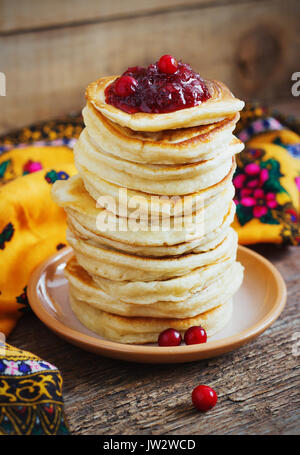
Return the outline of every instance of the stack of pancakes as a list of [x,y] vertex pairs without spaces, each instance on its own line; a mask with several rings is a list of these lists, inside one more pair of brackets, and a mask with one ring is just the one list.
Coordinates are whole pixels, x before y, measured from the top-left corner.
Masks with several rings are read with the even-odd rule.
[[217,81],[206,81],[212,97],[198,106],[163,114],[139,113],[129,114],[105,102],[104,90],[115,78],[101,78],[89,85],[87,91],[87,106],[82,110],[86,127],[82,132],[74,150],[75,161],[79,174],[66,181],[57,181],[53,187],[53,197],[66,210],[68,225],[67,239],[75,254],[66,266],[65,273],[69,283],[71,305],[76,316],[85,326],[106,338],[124,343],[142,343],[155,342],[160,332],[171,327],[183,332],[192,325],[203,325],[209,337],[224,327],[231,317],[232,297],[242,283],[243,267],[236,261],[237,235],[231,227],[235,211],[232,177],[235,167],[234,155],[243,149],[243,144],[232,134],[244,103],[235,98],[223,84]]

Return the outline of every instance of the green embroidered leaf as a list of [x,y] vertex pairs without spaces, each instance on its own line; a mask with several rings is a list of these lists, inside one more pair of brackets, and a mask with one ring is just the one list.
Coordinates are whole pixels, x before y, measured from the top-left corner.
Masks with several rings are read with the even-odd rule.
[[267,169],[269,173],[269,177],[268,179],[263,185],[264,190],[270,192],[281,193],[283,192],[288,193],[285,188],[281,185],[280,181],[280,177],[284,176],[283,175],[280,170],[280,164],[277,160],[273,159],[270,159],[260,163],[261,168],[263,168]]
[[274,138],[272,142],[276,145],[278,145],[284,147],[286,150],[288,146],[286,145],[288,144],[284,144],[279,136],[278,136]]
[[12,238],[13,232],[13,227],[9,225],[3,232],[3,237],[4,241],[8,241]]
[[52,170],[50,171],[45,174],[45,178],[48,183],[52,184],[58,179],[57,174],[58,173],[54,170]]
[[2,162],[0,165],[0,178],[3,178],[8,167],[11,162],[11,160],[9,160]]
[[5,247],[5,243],[11,240],[12,237],[14,233],[14,228],[12,224],[13,223],[8,223],[5,227],[0,234],[0,249],[2,249],[2,251]]
[[263,185],[263,189],[267,192],[281,193],[284,192],[288,194],[288,193],[284,187],[280,184],[279,180],[271,178],[269,178]]
[[268,211],[265,215],[260,218],[260,221],[265,224],[277,225],[280,224],[278,220],[273,217],[271,210],[268,210]]
[[252,209],[251,207],[246,207],[240,204],[239,203],[236,207],[236,214],[239,222],[241,226],[243,226],[253,218]]
[[265,161],[262,161],[260,165],[261,168],[267,168],[269,172],[270,175],[277,178],[281,177],[283,175],[280,171],[280,163],[276,160],[272,158]]

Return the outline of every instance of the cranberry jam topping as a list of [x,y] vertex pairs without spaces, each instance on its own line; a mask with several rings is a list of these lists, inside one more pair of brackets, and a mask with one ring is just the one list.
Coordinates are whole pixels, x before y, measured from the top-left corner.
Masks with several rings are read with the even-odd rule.
[[169,55],[163,55],[157,63],[151,65],[147,68],[137,66],[128,68],[124,73],[105,89],[106,102],[128,113],[135,113],[139,112],[152,113],[165,113],[196,106],[212,97],[204,81],[199,74],[194,72],[190,66],[180,61],[176,61],[175,58]]

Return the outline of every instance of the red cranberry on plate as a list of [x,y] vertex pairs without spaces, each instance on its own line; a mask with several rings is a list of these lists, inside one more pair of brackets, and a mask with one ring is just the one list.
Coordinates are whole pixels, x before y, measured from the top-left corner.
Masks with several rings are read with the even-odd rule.
[[207,341],[207,335],[205,329],[200,326],[192,326],[186,331],[184,336],[184,340],[187,345],[197,344],[204,343]]
[[178,346],[181,344],[182,338],[180,332],[172,328],[169,328],[160,333],[159,337],[158,338],[158,345],[161,346]]

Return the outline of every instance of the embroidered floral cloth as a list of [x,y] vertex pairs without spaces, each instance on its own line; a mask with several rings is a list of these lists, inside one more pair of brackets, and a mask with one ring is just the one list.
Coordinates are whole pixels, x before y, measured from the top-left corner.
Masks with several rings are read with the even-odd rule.
[[[21,315],[29,309],[26,291],[27,281],[33,269],[48,256],[65,245],[65,216],[62,210],[51,200],[50,189],[53,182],[58,179],[66,179],[75,172],[72,151],[66,147],[29,147],[25,149],[18,148],[7,152],[0,157],[0,329],[0,335],[8,335]],[[28,352],[21,351],[3,343],[0,347],[0,434],[68,434],[63,412],[62,378],[57,368],[49,363]]]
[[300,148],[299,137],[296,133],[283,129],[278,131],[263,133],[249,140],[245,149],[237,158],[237,169],[233,180],[236,190],[235,198],[236,208],[236,215],[233,226],[238,232],[240,244],[252,244],[261,242],[278,243],[287,243],[295,245],[300,244],[299,213],[300,169]]
[[28,352],[17,349],[7,344],[0,342],[0,435],[8,435],[15,434],[19,435],[34,434],[60,434],[58,435],[68,434],[68,429],[65,420],[63,405],[62,390],[62,378],[60,373],[56,367],[51,364]]
[[[8,336],[19,318],[29,307],[26,292],[28,278],[35,267],[48,256],[64,246],[66,225],[64,212],[51,200],[50,187],[56,179],[66,179],[76,172],[71,149],[83,127],[81,115],[24,129],[0,139],[0,332]],[[249,244],[260,242],[287,243],[295,245],[300,243],[299,215],[300,163],[300,124],[291,119],[287,119],[258,106],[248,107],[241,113],[241,119],[237,126],[236,134],[245,142],[247,147],[237,158],[237,168],[234,178],[236,190],[235,199],[237,210],[234,226],[238,233],[240,243]],[[0,351],[0,434],[66,433],[67,429],[64,423],[60,373],[54,366],[29,353],[5,345],[6,350]]]
[[3,154],[0,158],[0,300],[0,331],[7,335],[15,325],[17,320],[26,309],[28,305],[26,294],[27,281],[33,269],[48,256],[66,244],[65,235],[65,229],[66,225],[64,212],[52,200],[50,193],[53,182],[58,179],[66,179],[76,172],[71,149],[66,147],[28,147],[24,149],[14,149]]

